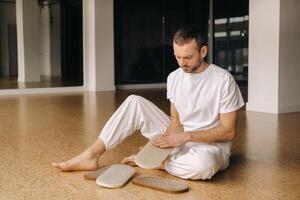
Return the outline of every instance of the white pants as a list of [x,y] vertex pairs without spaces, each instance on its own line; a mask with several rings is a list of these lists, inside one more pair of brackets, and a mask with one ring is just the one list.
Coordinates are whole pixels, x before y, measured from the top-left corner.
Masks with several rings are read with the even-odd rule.
[[[115,112],[107,122],[99,136],[105,145],[107,149],[111,149],[123,141],[127,137],[132,134],[137,130],[141,131],[142,135],[149,139],[152,139],[165,132],[170,123],[170,120],[168,116],[151,102],[139,96],[134,95],[130,95]],[[229,163],[229,157],[224,154],[219,146],[215,144],[211,144],[188,142],[180,147],[174,148],[165,163],[165,168],[167,172],[175,176],[186,179],[210,179],[215,173],[228,167]]]

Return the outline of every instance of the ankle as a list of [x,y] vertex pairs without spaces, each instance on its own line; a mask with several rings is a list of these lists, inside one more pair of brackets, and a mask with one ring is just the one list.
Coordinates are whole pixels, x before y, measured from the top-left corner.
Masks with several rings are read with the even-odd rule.
[[99,148],[94,149],[96,148],[91,148],[87,150],[88,154],[88,156],[92,159],[98,159],[105,151],[105,149]]
[[91,159],[96,159],[100,157],[101,153],[99,151],[91,150],[93,149],[88,149],[84,152],[83,153],[84,157]]
[[86,150],[84,153],[85,156],[91,159],[98,159],[106,150],[104,143],[100,140],[98,140],[87,149]]

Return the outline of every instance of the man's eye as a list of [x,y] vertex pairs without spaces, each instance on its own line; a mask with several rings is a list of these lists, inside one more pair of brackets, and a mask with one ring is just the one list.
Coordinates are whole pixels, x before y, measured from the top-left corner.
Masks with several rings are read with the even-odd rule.
[[193,56],[190,56],[186,57],[175,57],[178,59],[188,60],[192,59]]

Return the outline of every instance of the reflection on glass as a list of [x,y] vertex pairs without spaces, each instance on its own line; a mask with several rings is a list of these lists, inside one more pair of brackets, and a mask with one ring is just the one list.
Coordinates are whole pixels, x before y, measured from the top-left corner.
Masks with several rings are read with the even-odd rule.
[[74,86],[81,86],[83,83],[83,65],[82,32],[82,0],[28,0],[24,1],[8,0],[6,1],[0,1],[0,89],[32,88],[51,87]]
[[213,11],[214,19],[214,63],[224,68],[225,68],[233,74],[236,80],[239,85],[247,87],[248,71],[248,8],[249,0],[225,0],[223,1],[214,1],[214,13]]

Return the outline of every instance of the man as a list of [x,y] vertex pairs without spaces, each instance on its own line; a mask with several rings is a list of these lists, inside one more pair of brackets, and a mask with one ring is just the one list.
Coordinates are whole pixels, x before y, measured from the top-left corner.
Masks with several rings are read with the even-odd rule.
[[[227,71],[213,64],[208,64],[205,60],[207,53],[207,46],[200,35],[200,31],[197,27],[191,26],[184,26],[175,33],[173,41],[174,54],[180,67],[169,75],[167,82],[167,97],[170,101],[170,118],[149,101],[141,97],[134,95],[129,96],[107,122],[95,143],[85,151],[79,155],[65,162],[57,163],[53,163],[53,165],[63,171],[86,170],[94,170],[98,168],[98,158],[108,149],[113,148],[136,130],[140,130],[143,135],[149,139],[154,139],[154,145],[161,148],[174,147],[170,155],[164,162],[160,168],[175,176],[186,179],[210,179],[215,173],[228,167],[230,153],[231,143],[236,133],[236,124],[238,116],[238,111],[244,104],[240,91],[233,78]],[[123,159],[123,163],[134,161],[134,156]]]

